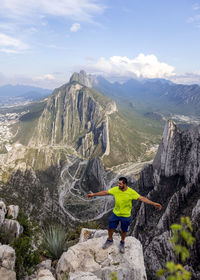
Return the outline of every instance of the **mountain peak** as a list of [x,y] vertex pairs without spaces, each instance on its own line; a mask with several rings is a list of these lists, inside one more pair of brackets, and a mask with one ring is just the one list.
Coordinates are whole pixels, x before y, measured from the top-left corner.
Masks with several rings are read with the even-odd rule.
[[92,87],[91,80],[90,82],[90,77],[91,75],[88,76],[86,72],[83,70],[81,70],[78,74],[77,72],[73,73],[73,74],[70,79],[70,83],[75,82],[77,82],[84,85],[88,87]]

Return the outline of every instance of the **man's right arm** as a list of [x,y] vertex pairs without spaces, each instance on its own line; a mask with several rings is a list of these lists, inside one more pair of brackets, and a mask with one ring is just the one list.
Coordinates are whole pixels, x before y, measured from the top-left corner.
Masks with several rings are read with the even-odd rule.
[[100,191],[102,192],[93,193],[89,193],[87,196],[88,198],[96,196],[101,196],[110,195],[108,191]]

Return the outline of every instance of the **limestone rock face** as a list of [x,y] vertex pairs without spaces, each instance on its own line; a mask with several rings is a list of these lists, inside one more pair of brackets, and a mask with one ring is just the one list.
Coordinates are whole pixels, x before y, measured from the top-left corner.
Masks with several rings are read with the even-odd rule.
[[119,280],[124,280],[128,279],[133,280],[143,280],[147,279],[145,270],[144,266],[143,257],[142,247],[139,241],[132,237],[127,237],[126,242],[124,255],[119,253],[119,245],[120,239],[118,236],[114,236],[114,244],[106,250],[102,250],[102,246],[106,239],[105,235],[103,237],[94,238],[90,239],[85,242],[79,243],[69,248],[67,252],[63,253],[57,265],[56,271],[58,280],[61,280],[63,275],[67,272],[70,272],[70,279],[77,279],[79,272],[79,278],[81,274],[85,277],[83,273],[90,273],[89,277],[91,277],[87,279],[102,279],[109,280],[111,272],[115,272]]
[[142,242],[144,250],[144,257],[147,270],[147,274],[152,280],[157,279],[156,271],[163,266],[170,258],[174,260],[173,250],[169,243],[169,232],[171,224],[179,222],[182,215],[191,217],[192,212],[192,222],[195,229],[194,234],[196,238],[196,242],[191,256],[190,267],[195,271],[194,275],[198,275],[198,260],[200,256],[200,241],[199,234],[200,220],[199,216],[200,182],[200,126],[188,130],[182,131],[171,121],[167,121],[161,142],[156,156],[152,164],[145,166],[141,173],[140,178],[137,183],[137,189],[140,194],[146,196],[153,201],[160,202],[163,206],[162,211],[158,211],[153,207],[142,203],[140,207],[136,212],[136,217],[133,222],[132,229],[132,234]]
[[0,279],[5,280],[14,280],[16,279],[16,275],[14,271],[15,261],[15,252],[13,248],[7,245],[0,245],[0,262],[1,266],[0,271]]
[[54,276],[53,275],[50,270],[46,269],[40,269],[37,275],[37,280],[55,280]]
[[[157,271],[162,268],[165,267],[165,260],[168,261],[172,260],[175,256],[172,245],[169,240],[170,238],[170,233],[167,231],[162,234],[153,239],[153,240],[148,246],[145,251],[144,255],[145,261],[145,265],[148,270],[148,273],[154,275],[156,271]],[[167,259],[163,259],[163,254],[165,254]]]
[[3,224],[5,217],[7,211],[5,203],[2,201],[0,201],[0,226]]
[[71,273],[70,271],[69,275],[68,280],[81,280],[79,279],[84,280],[101,280],[101,279],[97,277],[97,276],[92,273],[88,272],[79,272]]
[[74,148],[77,151],[84,157],[89,157],[94,154],[98,155],[102,155],[107,151],[107,147],[109,140],[107,130],[107,116],[117,110],[115,103],[106,97],[76,81],[73,80],[69,83],[55,90],[52,95],[48,99],[47,104],[42,113],[39,119],[38,124],[32,137],[29,144],[33,146],[50,145],[67,145]]
[[176,125],[170,120],[166,125],[164,130],[163,135],[162,141],[159,147],[158,152],[153,163],[154,171],[156,170],[160,175],[168,177],[174,175],[179,174],[179,176],[184,176],[186,183],[195,183],[196,180],[200,171],[199,161],[200,151],[200,144],[199,140],[200,130],[200,125],[194,128],[187,131],[180,131]]
[[197,224],[200,223],[200,199],[199,199],[196,205],[193,209],[192,213],[192,217],[190,218],[192,218],[192,222]]
[[9,219],[5,219],[3,225],[4,229],[8,232],[14,236],[12,237],[17,237],[23,232],[23,228],[19,223],[18,221],[13,220]]
[[84,85],[88,87],[92,87],[91,80],[91,76],[86,74],[87,73],[83,70],[81,70],[80,73],[75,72],[71,77],[70,79],[70,83],[75,82],[77,82]]
[[104,167],[102,163],[99,158],[94,158],[89,161],[85,171],[83,182],[84,185],[87,192],[91,191],[95,193],[96,192],[100,192],[98,191],[104,190],[105,183],[104,176],[104,171],[105,173]]
[[16,280],[16,273],[13,271],[8,270],[3,267],[0,269],[0,279],[5,280]]
[[17,219],[19,211],[19,206],[17,205],[9,205],[8,208],[8,216],[11,216],[13,220],[14,219]]

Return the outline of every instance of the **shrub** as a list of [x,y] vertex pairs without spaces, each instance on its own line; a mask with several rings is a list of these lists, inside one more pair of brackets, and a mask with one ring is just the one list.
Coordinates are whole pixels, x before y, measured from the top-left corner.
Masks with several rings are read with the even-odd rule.
[[38,250],[34,248],[34,246],[37,242],[38,238],[37,236],[39,229],[37,225],[29,220],[27,215],[26,215],[20,211],[17,219],[21,226],[23,226],[23,233],[20,237],[15,238],[11,245],[15,250],[16,254],[16,260],[15,267],[16,275],[18,280],[23,279],[26,274],[30,275],[35,270],[35,266],[40,262],[40,255]]
[[42,243],[43,247],[47,252],[50,258],[51,257],[53,259],[59,259],[63,252],[66,248],[66,232],[64,228],[60,225],[57,225],[53,224],[54,225],[49,225],[44,228],[42,233],[43,241]]
[[2,226],[0,229],[0,243],[4,244],[8,244],[13,240],[13,236],[10,232],[6,231]]
[[195,240],[195,239],[192,235],[193,228],[192,227],[189,217],[181,217],[181,224],[174,224],[171,226],[172,232],[172,236],[171,241],[173,245],[174,249],[175,252],[178,259],[181,263],[176,264],[172,261],[166,263],[166,267],[158,271],[157,274],[159,277],[164,276],[166,277],[166,280],[190,280],[192,275],[191,276],[191,272],[187,271],[183,266],[185,262],[190,256],[189,250],[188,249],[194,244]]
[[115,272],[111,272],[109,275],[110,280],[118,280],[117,273]]
[[17,278],[18,279],[22,279],[26,274],[31,275],[34,269],[35,269],[35,265],[37,265],[40,261],[40,256],[38,250],[34,250],[34,249],[31,243],[32,241],[30,237],[26,236],[22,236],[15,238],[15,239],[12,244],[12,245],[15,250],[16,254],[16,260],[15,267]]

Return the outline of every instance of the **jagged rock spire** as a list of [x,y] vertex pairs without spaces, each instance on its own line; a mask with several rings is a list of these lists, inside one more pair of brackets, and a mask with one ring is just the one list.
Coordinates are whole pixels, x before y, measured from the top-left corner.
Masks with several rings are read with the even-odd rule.
[[75,72],[71,77],[70,79],[70,83],[75,82],[77,82],[84,85],[88,87],[92,87],[91,82],[89,76],[87,76],[86,72],[83,70],[81,70],[80,73]]

